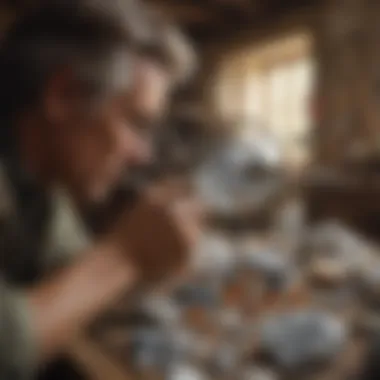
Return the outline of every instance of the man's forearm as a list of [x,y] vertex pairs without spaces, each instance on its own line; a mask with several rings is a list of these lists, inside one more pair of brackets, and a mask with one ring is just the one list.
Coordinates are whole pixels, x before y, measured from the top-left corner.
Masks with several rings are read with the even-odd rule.
[[33,328],[39,345],[42,361],[63,347],[78,330],[83,327],[98,313],[102,311],[117,296],[133,284],[137,276],[132,266],[127,263],[126,256],[119,253],[116,249],[109,246],[98,245],[84,255],[82,259],[74,265],[66,269],[56,277],[39,285],[30,292],[29,297]]

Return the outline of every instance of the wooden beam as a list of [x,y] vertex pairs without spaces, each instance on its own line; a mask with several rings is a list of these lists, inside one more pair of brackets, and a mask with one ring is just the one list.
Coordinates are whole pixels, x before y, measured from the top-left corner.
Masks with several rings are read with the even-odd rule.
[[[15,17],[15,13],[13,12],[8,8],[6,8],[0,7],[0,33],[3,33],[7,28],[13,21]],[[1,38],[1,34],[0,36]]]
[[153,6],[158,9],[162,10],[163,13],[168,17],[181,24],[191,24],[206,23],[210,22],[215,21],[216,17],[215,13],[211,12],[208,8],[201,5],[195,5],[188,2],[179,2],[164,0],[159,1],[155,0],[147,0],[146,3]]
[[214,4],[216,5],[220,5],[229,6],[243,10],[250,10],[254,8],[258,5],[258,1],[244,0],[213,0]]
[[217,50],[231,48],[238,48],[249,43],[253,44],[256,40],[262,40],[269,36],[278,35],[284,32],[288,32],[292,30],[296,30],[300,28],[305,29],[314,25],[314,20],[317,16],[318,10],[318,0],[313,0],[306,2],[306,0],[292,0],[292,4],[287,5],[279,2],[270,6],[266,7],[247,15],[240,23],[226,22],[222,25],[217,26],[215,25],[205,31],[205,35],[201,37],[200,43],[208,46],[213,50]]

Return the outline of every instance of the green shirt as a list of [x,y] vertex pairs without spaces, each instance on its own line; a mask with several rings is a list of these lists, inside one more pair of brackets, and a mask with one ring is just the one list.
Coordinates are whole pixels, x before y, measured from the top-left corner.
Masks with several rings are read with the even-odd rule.
[[24,293],[25,289],[30,287],[46,275],[66,264],[88,245],[88,235],[70,199],[63,189],[53,189],[48,192],[36,185],[32,178],[28,177],[15,160],[1,159],[0,167],[0,290],[0,380],[20,380],[33,378],[38,350],[30,323],[28,306]]

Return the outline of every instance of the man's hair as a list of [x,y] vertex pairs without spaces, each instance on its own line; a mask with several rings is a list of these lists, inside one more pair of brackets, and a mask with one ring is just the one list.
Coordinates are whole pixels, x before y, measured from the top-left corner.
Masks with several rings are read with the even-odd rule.
[[177,26],[169,22],[159,10],[154,8],[147,8],[147,18],[149,18],[148,24],[150,25],[152,38],[150,38],[150,42],[144,43],[140,45],[142,49],[141,54],[152,58],[153,60],[160,61],[163,65],[169,69],[175,83],[180,84],[186,81],[195,71],[197,64],[196,54],[191,45]]
[[181,72],[178,78],[177,68],[190,67],[181,60],[191,51],[187,47],[186,42],[178,31],[164,22],[150,10],[135,0],[40,0],[34,7],[27,10],[11,27],[4,39],[0,48],[0,122],[12,120],[20,111],[37,104],[49,80],[60,69],[68,66],[81,82],[83,90],[93,93],[103,93],[132,75],[132,70],[127,69],[136,52],[165,66],[178,79],[182,79],[188,72]]

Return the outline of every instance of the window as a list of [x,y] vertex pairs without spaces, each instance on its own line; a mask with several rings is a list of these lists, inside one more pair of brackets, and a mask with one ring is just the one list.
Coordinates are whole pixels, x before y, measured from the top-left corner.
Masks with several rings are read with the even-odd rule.
[[309,100],[313,84],[313,58],[311,52],[311,40],[308,34],[300,33],[245,50],[224,59],[218,72],[214,95],[216,111],[225,119],[240,128],[256,129],[263,129],[274,135],[279,142],[284,152],[284,156],[292,165],[304,162],[307,157],[307,134],[310,129]]

